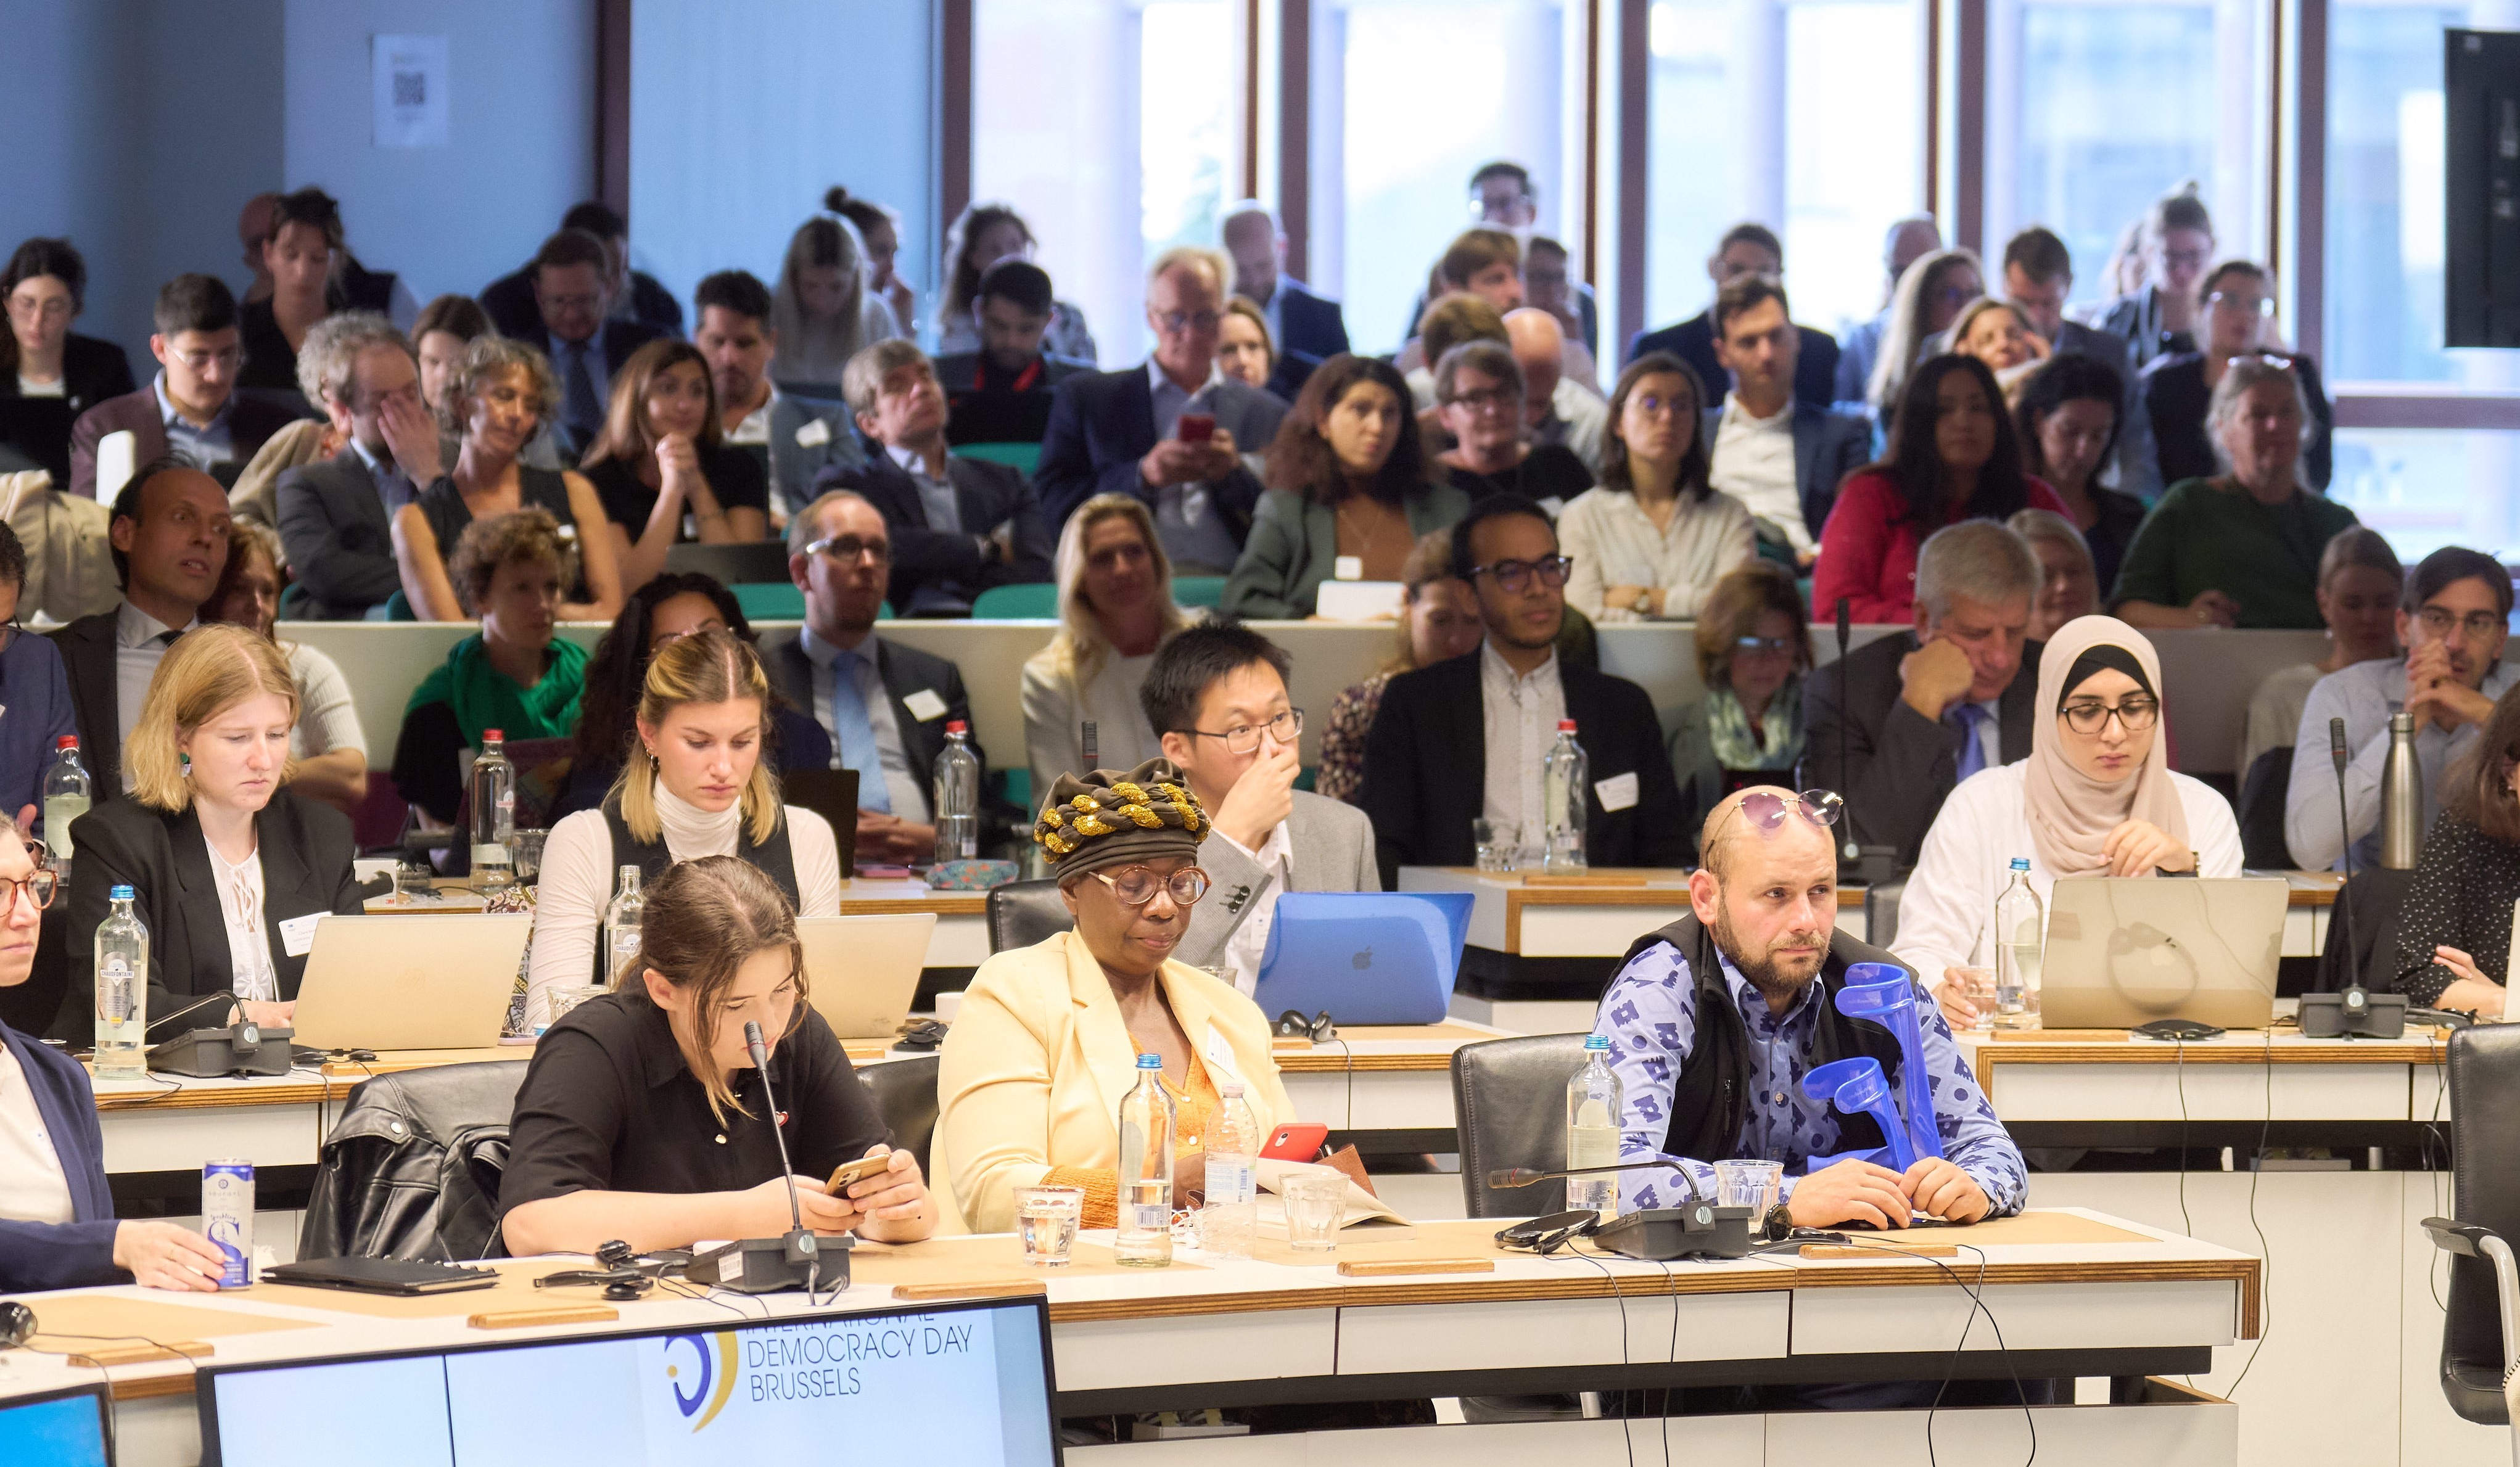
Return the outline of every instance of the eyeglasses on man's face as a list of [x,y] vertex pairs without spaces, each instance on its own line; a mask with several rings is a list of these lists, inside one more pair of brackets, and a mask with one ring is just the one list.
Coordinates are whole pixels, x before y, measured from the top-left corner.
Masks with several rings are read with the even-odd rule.
[[883,539],[866,539],[853,535],[841,535],[814,541],[805,548],[809,556],[819,556],[842,563],[848,563],[864,558],[880,563],[889,560],[889,545]]
[[1195,737],[1211,737],[1221,739],[1229,753],[1239,755],[1251,753],[1259,747],[1263,734],[1282,746],[1292,744],[1300,737],[1304,719],[1303,710],[1291,708],[1282,711],[1264,723],[1236,725],[1221,732],[1211,732],[1193,728],[1183,730]]
[[1176,905],[1185,908],[1193,905],[1202,898],[1211,883],[1207,873],[1195,867],[1185,867],[1165,877],[1143,866],[1131,866],[1110,872],[1095,871],[1088,874],[1107,885],[1121,904],[1134,908],[1144,907],[1152,901],[1159,890],[1168,892]]
[[2482,640],[2506,630],[2506,620],[2497,613],[2479,610],[2460,615],[2441,606],[2427,604],[2417,612],[2417,620],[2430,639],[2441,640],[2458,631],[2468,640]]
[[1570,557],[1560,555],[1530,561],[1508,559],[1473,568],[1472,577],[1487,576],[1508,593],[1518,594],[1526,590],[1536,576],[1541,584],[1552,589],[1563,588],[1574,560]]

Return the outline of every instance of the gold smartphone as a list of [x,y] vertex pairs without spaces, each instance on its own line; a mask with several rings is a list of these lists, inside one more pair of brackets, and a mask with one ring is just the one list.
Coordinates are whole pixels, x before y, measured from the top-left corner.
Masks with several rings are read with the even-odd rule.
[[841,1163],[833,1172],[827,1186],[827,1192],[833,1197],[845,1197],[847,1188],[858,1182],[882,1174],[888,1170],[890,1153]]

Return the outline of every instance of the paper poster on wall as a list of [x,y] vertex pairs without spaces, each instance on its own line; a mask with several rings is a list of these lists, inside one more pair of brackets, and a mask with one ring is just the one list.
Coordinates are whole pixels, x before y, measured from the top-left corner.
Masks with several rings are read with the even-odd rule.
[[425,148],[449,146],[448,41],[444,35],[377,34],[372,37],[374,100],[374,146],[381,148]]

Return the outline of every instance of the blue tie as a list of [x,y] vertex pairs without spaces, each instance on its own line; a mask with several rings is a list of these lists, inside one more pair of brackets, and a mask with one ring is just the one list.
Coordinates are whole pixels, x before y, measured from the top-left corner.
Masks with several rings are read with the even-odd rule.
[[1981,727],[1989,716],[1983,707],[1973,702],[1962,702],[1955,707],[1948,716],[1958,719],[1963,738],[1958,757],[1956,781],[1963,781],[1986,767],[1987,762],[1980,733]]
[[859,671],[867,662],[856,651],[837,651],[832,664],[832,728],[838,743],[841,767],[859,772],[858,808],[888,814],[891,809],[877,734],[858,680]]
[[566,359],[563,376],[562,425],[579,449],[587,447],[601,430],[605,420],[605,406],[596,393],[586,356],[592,343],[567,343],[555,340],[555,344]]

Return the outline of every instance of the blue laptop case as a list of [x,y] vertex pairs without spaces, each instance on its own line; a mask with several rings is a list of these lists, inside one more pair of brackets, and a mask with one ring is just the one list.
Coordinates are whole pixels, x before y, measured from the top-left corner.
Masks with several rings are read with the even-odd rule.
[[1469,893],[1291,893],[1281,896],[1256,983],[1254,1000],[1270,1018],[1293,1008],[1309,1017],[1325,1010],[1340,1025],[1415,1025],[1438,1023],[1447,1017],[1474,899]]

